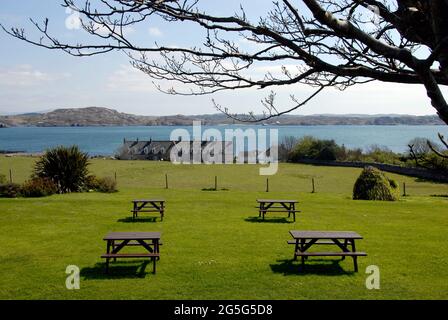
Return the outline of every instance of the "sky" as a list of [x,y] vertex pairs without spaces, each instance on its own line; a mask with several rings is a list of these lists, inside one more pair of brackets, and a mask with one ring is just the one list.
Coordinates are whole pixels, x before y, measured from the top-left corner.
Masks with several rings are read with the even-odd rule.
[[[126,56],[120,52],[85,58],[72,57],[62,52],[36,47],[11,37],[0,31],[0,114],[39,112],[62,108],[76,108],[94,106],[111,108],[122,112],[145,115],[204,114],[217,112],[211,99],[235,113],[260,112],[264,109],[260,102],[270,91],[251,89],[226,92],[205,96],[175,96],[162,93],[157,90],[149,77],[131,66]],[[406,85],[374,82],[349,88],[343,91],[331,88],[321,94],[305,106],[292,113],[304,115],[315,114],[409,114],[420,115],[435,114],[422,85]],[[49,18],[51,32],[61,40],[76,41],[89,39],[82,30],[68,28],[67,24],[72,14],[60,6],[61,0],[3,0],[0,12],[0,23],[6,26],[23,27],[30,36],[36,35],[30,22],[29,17],[41,22],[45,17]],[[202,43],[204,34],[200,29],[188,24],[167,23],[156,19],[143,22],[127,30],[127,37],[146,45],[189,46]],[[236,13],[241,3],[252,18],[267,14],[271,6],[271,0],[229,0],[225,2],[205,0],[205,7],[211,12],[223,15]],[[312,89],[304,85],[294,85],[276,88],[276,101],[281,110],[293,106],[290,96],[292,93],[298,99],[306,97]],[[255,68],[251,72],[260,73],[266,70],[277,70],[282,66],[278,63]],[[448,95],[448,90],[444,89],[444,93]]]

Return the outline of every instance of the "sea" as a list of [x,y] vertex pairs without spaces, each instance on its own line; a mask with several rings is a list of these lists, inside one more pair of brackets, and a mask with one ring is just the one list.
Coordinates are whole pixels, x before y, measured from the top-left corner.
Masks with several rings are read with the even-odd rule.
[[[169,140],[174,129],[185,129],[192,135],[193,127],[184,126],[126,126],[112,127],[16,127],[0,129],[0,151],[13,151],[31,153],[40,153],[51,147],[62,145],[66,146],[77,145],[85,152],[92,156],[113,156],[122,144],[124,139],[131,140]],[[208,129],[218,129],[224,136],[225,130],[246,129],[261,130],[266,130],[269,136],[270,130],[278,130],[278,138],[280,142],[284,137],[293,136],[299,138],[305,136],[312,136],[322,139],[332,139],[348,148],[361,148],[365,150],[372,146],[386,147],[395,152],[403,153],[407,151],[409,141],[417,137],[438,141],[438,132],[448,137],[448,126],[412,126],[408,125],[398,126],[363,126],[341,125],[305,126],[286,126],[274,125],[270,126],[254,125],[219,125],[215,126],[201,126],[202,133]]]

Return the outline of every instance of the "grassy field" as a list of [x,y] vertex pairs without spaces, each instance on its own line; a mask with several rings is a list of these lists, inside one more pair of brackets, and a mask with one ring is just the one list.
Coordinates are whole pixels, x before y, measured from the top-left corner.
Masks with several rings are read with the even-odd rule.
[[[37,199],[0,199],[0,299],[444,299],[448,298],[448,198],[432,196],[448,194],[448,185],[417,181],[413,178],[389,174],[401,184],[406,181],[408,196],[397,202],[352,201],[351,196],[352,187],[361,169],[282,164],[277,175],[270,177],[270,193],[265,192],[266,177],[258,176],[258,167],[253,165],[174,165],[169,163],[133,161],[92,160],[91,171],[99,176],[112,176],[117,173],[119,192],[114,194],[91,193],[59,195]],[[292,260],[293,248],[285,242],[290,239],[288,231],[294,229],[325,230],[354,230],[365,237],[357,243],[358,250],[367,252],[368,256],[359,258],[359,273],[354,273],[352,260],[339,261],[331,258],[311,259],[304,270]],[[157,275],[151,273],[151,265],[144,266],[143,261],[133,260],[112,263],[110,275],[104,275],[104,265],[99,256],[105,251],[104,235],[110,231],[161,231],[163,243]],[[255,199],[260,197],[297,198],[301,211],[295,224],[279,216],[272,216],[264,222],[258,222]],[[131,199],[144,197],[164,197],[167,201],[167,211],[163,222],[146,219],[140,222],[129,222]],[[20,182],[29,177],[35,158],[0,158],[0,173],[8,174],[12,168],[14,180]],[[376,264],[381,270],[381,290],[367,290],[365,286],[365,267]],[[73,264],[81,268],[81,290],[65,289],[66,266]],[[229,190],[213,192],[201,190],[214,186],[214,175],[218,175],[219,187]],[[311,194],[311,180],[315,177],[317,193]],[[165,190],[165,172],[169,178],[169,189]]]

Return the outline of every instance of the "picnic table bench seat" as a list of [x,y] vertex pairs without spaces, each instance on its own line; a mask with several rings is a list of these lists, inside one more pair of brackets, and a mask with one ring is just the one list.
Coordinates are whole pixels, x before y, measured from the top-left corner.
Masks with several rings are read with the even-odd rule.
[[[141,244],[135,241],[132,241],[128,242],[127,246],[141,246]],[[117,241],[113,242],[113,246],[115,246],[115,247],[120,245],[122,243],[120,242],[115,242]],[[163,245],[163,242],[161,241],[159,241],[158,246]],[[151,243],[147,244],[150,245],[154,245]]]
[[[334,245],[336,244],[332,241],[322,240],[320,240],[313,244],[318,245]],[[295,245],[296,243],[296,241],[294,240],[287,240],[287,243],[291,245]]]
[[101,256],[101,258],[103,258],[107,260],[112,259],[116,260],[118,258],[151,258],[153,265],[153,272],[155,275],[156,271],[156,260],[161,257],[159,253],[106,253]]
[[313,256],[366,256],[368,255],[364,252],[301,252],[300,250],[296,252],[296,256],[306,256],[304,257]]
[[156,257],[160,257],[160,254],[158,253],[115,253],[111,253],[107,254],[104,254],[100,257],[105,258],[139,258]]

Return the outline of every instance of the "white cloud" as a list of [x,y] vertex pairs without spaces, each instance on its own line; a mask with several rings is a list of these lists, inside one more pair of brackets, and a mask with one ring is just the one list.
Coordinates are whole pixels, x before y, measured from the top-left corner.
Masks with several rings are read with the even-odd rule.
[[150,27],[148,30],[148,31],[150,35],[155,37],[159,37],[163,36],[163,34],[161,30],[159,28],[155,27]]
[[107,82],[107,88],[114,91],[137,92],[154,92],[156,89],[150,77],[141,71],[132,67],[128,65],[121,65],[119,69],[115,71],[108,77]]
[[44,72],[39,70],[30,65],[20,65],[10,68],[0,68],[0,86],[17,87],[24,87],[39,86],[54,81],[71,77],[70,73],[57,73],[59,74]]
[[189,85],[166,80],[154,80],[148,75],[142,71],[129,65],[122,65],[107,78],[107,89],[117,92],[121,92],[160,93],[155,84],[160,86],[163,90],[168,90],[174,86],[176,90],[187,92],[195,87]]

